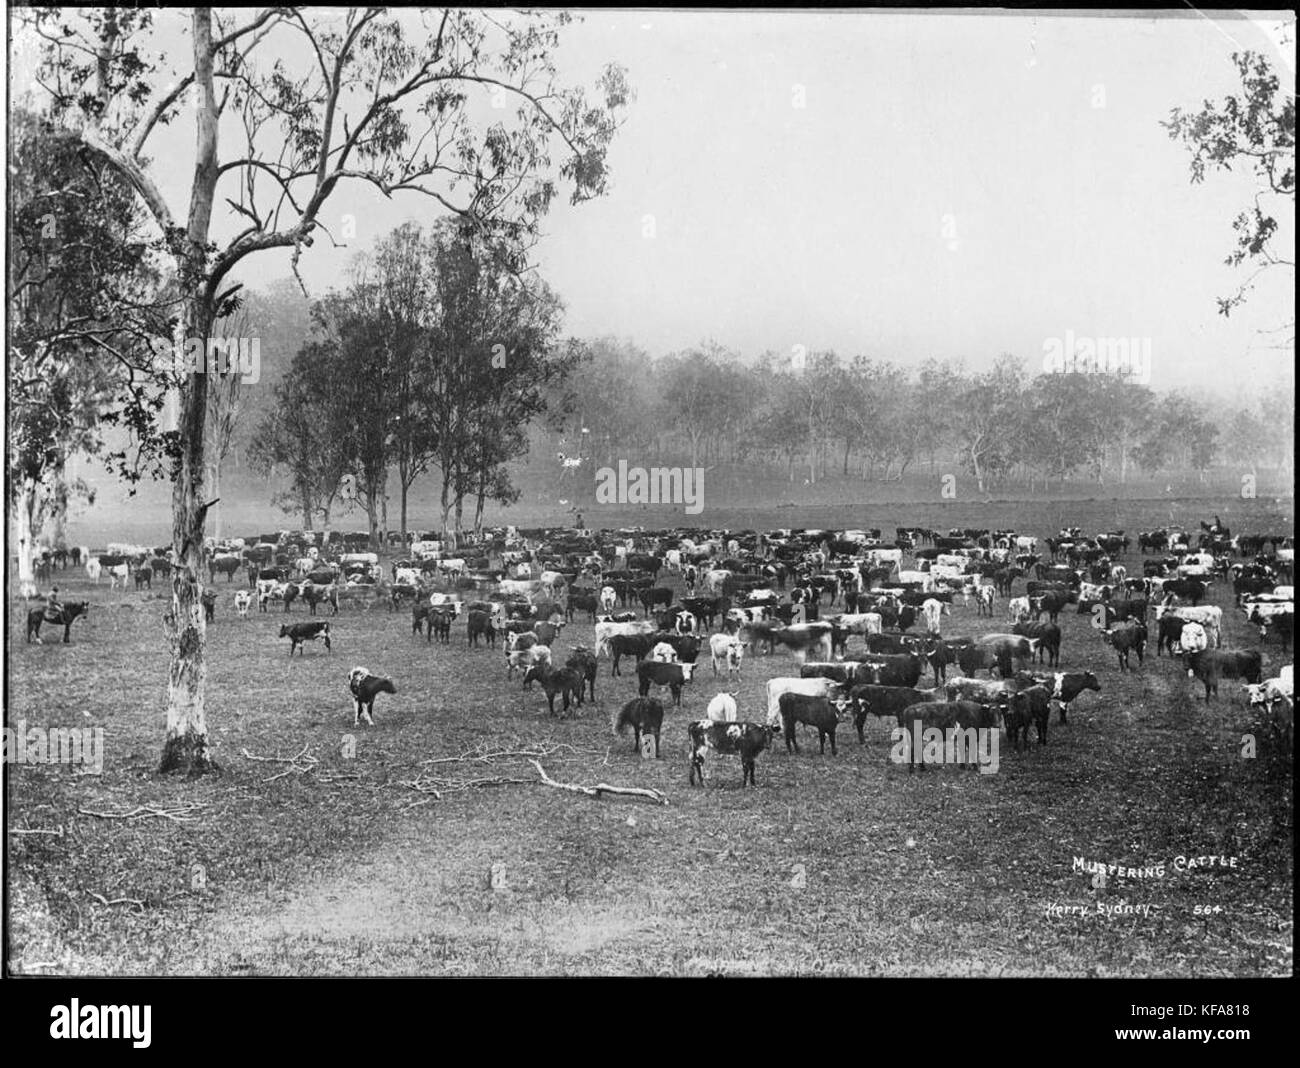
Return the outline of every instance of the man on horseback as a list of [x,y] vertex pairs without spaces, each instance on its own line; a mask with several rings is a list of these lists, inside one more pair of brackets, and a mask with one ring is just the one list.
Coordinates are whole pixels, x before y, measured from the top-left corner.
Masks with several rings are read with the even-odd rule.
[[59,592],[57,587],[53,587],[47,597],[44,617],[47,622],[54,623],[62,622],[62,605],[59,599]]

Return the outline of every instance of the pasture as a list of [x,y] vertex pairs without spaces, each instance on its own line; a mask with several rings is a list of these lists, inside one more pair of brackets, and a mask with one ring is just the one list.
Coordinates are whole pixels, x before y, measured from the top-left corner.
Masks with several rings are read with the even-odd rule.
[[[738,688],[741,719],[763,720],[765,680],[799,672],[791,654],[746,655],[739,687],[713,678],[706,651],[677,711],[665,700],[662,760],[644,759],[610,729],[610,715],[637,692],[630,664],[617,679],[602,658],[595,700],[567,719],[550,718],[542,690],[507,681],[503,649],[467,648],[463,615],[446,647],[412,635],[409,609],[343,610],[332,622],[333,652],[314,642],[290,661],[279,609],[238,619],[224,579],[209,634],[207,720],[222,774],[191,782],[155,776],[164,727],[163,593],[111,592],[71,569],[55,574],[63,599],[93,602],[68,645],[24,643],[22,603],[10,599],[8,723],[104,728],[103,774],[62,766],[9,766],[9,827],[9,843],[12,970],[33,974],[730,974],[1226,976],[1292,973],[1293,776],[1233,682],[1209,705],[1178,662],[1154,656],[1154,628],[1145,664],[1124,674],[1085,616],[1066,608],[1060,671],[1094,670],[1103,690],[1080,697],[1062,726],[1053,712],[1048,743],[1018,754],[1004,743],[996,775],[942,767],[914,775],[888,761],[892,720],[869,719],[866,745],[841,721],[838,756],[818,756],[815,736],[802,732],[798,757],[778,739],[757,761],[757,788],[741,788],[737,758],[711,760],[708,786],[688,787],[686,726],[718,691]],[[778,526],[1012,525],[1042,538],[1066,520],[1094,533],[1114,526],[1116,504],[1096,502],[943,505],[748,511],[731,525]],[[1191,509],[1199,519],[1219,512],[1235,531],[1291,529],[1292,517],[1270,503],[1223,500]],[[398,693],[378,697],[374,727],[354,727],[346,676],[355,664],[392,678]],[[540,785],[530,755],[557,781],[655,788],[669,799],[665,807],[626,797],[589,798]],[[958,602],[942,623],[945,637],[1009,629],[1003,598],[990,624]],[[1260,647],[1221,581],[1210,598],[1225,609],[1224,647]],[[1131,532],[1169,520],[1167,502],[1124,502],[1120,526]],[[1074,864],[1078,858],[1136,868],[1163,865],[1163,876],[1096,880]],[[590,526],[684,521],[631,511],[588,514]],[[594,633],[581,613],[555,643],[558,661]],[[1293,659],[1274,640],[1263,647],[1266,678]],[[1176,857],[1237,857],[1235,867],[1178,866]],[[1258,755],[1243,758],[1243,735],[1255,735]],[[1141,574],[1137,548],[1117,561]]]

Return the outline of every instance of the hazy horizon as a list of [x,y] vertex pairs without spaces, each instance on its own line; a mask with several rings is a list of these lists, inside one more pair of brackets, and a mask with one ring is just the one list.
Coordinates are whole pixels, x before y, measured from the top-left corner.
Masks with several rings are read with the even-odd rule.
[[[1046,338],[1075,335],[1151,338],[1153,386],[1236,400],[1292,379],[1291,365],[1266,333],[1295,317],[1292,272],[1271,270],[1229,319],[1219,315],[1215,298],[1234,293],[1251,271],[1222,263],[1233,247],[1232,219],[1251,203],[1257,181],[1242,171],[1208,171],[1204,183],[1191,185],[1188,154],[1159,124],[1175,106],[1190,110],[1240,89],[1230,53],[1239,48],[1264,52],[1293,92],[1294,65],[1260,25],[1225,12],[1095,17],[1047,13],[674,12],[645,10],[584,12],[564,33],[555,60],[562,82],[590,85],[606,61],[626,65],[636,98],[608,156],[613,178],[608,196],[574,208],[559,201],[545,222],[536,265],[567,305],[566,334],[626,338],[656,357],[711,339],[751,360],[766,349],[788,353],[796,346],[916,365],[925,358],[961,359],[977,370],[1009,351],[1036,369]],[[343,249],[322,238],[300,260],[301,273],[313,298],[344,282],[348,260],[404,221],[433,222],[432,203],[416,194],[387,201],[366,184],[341,184],[322,220],[337,237],[349,215],[358,231]],[[184,211],[193,129],[179,121],[154,133],[153,155],[179,161],[158,171],[165,196]],[[291,276],[287,250],[246,258],[239,276],[254,289]],[[187,43],[177,12],[159,12],[158,41],[173,47]],[[1278,203],[1279,250],[1294,246],[1294,211]],[[15,47],[14,102],[23,94],[24,52]],[[214,237],[234,233],[233,212],[217,212]],[[303,39],[285,30],[288,63]]]

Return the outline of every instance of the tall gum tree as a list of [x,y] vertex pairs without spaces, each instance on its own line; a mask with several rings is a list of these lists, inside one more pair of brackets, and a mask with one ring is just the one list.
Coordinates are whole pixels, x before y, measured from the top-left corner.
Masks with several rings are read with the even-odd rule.
[[[383,194],[416,193],[472,224],[518,272],[524,270],[542,218],[562,185],[575,203],[603,194],[607,179],[605,156],[630,96],[623,70],[611,64],[600,74],[593,100],[582,89],[560,86],[552,59],[570,15],[423,9],[390,14],[378,7],[343,11],[282,8],[224,14],[201,6],[185,12],[33,7],[16,12],[18,28],[41,45],[36,80],[49,97],[49,114],[128,180],[157,227],[171,271],[180,334],[206,340],[236,288],[227,281],[246,256],[273,249],[292,249],[292,265],[326,228],[321,210],[344,182],[369,186]],[[200,604],[204,559],[207,379],[195,372],[176,380],[178,423],[171,444],[174,571],[171,608],[164,620],[170,652],[167,725],[160,771],[197,775],[214,767],[204,713],[206,634]],[[182,117],[194,122],[195,148],[187,209],[176,209],[163,194],[159,163],[145,154],[154,131]],[[169,83],[163,73],[178,33],[190,36],[184,72]],[[213,232],[214,208],[221,193],[221,240]]]

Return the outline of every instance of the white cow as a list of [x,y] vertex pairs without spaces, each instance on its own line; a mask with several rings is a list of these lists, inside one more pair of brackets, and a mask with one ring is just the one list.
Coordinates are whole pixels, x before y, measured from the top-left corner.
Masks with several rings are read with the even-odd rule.
[[1207,634],[1212,638],[1214,647],[1218,649],[1221,645],[1222,621],[1222,609],[1216,606],[1181,606],[1173,609],[1168,603],[1162,603],[1156,606],[1155,615],[1158,622],[1167,613],[1186,622],[1197,623],[1204,627]]
[[706,711],[706,715],[709,720],[717,722],[736,722],[738,718],[738,707],[735,699],[738,694],[737,691],[719,693],[709,701]]
[[559,595],[560,590],[564,587],[565,583],[564,577],[560,572],[551,570],[543,570],[539,576],[540,590],[547,596],[553,598]]
[[677,653],[673,646],[666,642],[659,642],[652,649],[649,654],[649,660],[664,663],[674,663],[679,662]]
[[739,677],[744,649],[743,643],[738,636],[730,634],[715,634],[710,637],[710,649],[713,671],[716,676],[719,672],[719,662],[725,663],[729,677],[733,672]]
[[237,615],[242,618],[247,618],[251,606],[252,598],[250,593],[246,590],[239,590],[234,595],[234,605]]
[[599,602],[600,608],[603,613],[608,613],[613,611],[617,604],[617,593],[613,587],[609,586],[603,586],[600,591],[599,596]]
[[900,571],[898,578],[899,584],[919,584],[923,592],[931,592],[933,588],[933,579],[930,573],[917,571]]
[[88,558],[85,565],[85,569],[88,576],[97,584],[100,579],[102,571],[102,566],[97,558]]
[[124,590],[130,574],[130,567],[128,563],[123,563],[107,568],[110,579],[110,589],[116,589],[118,583],[120,582]]
[[946,603],[933,598],[930,598],[923,602],[921,609],[928,635],[939,636],[941,627],[941,618],[943,614],[951,614]]
[[1178,643],[1180,650],[1190,653],[1205,650],[1208,646],[1208,637],[1205,629],[1200,623],[1188,622],[1183,626]]
[[1016,622],[1029,619],[1031,612],[1028,596],[1011,598],[1008,603],[1009,613],[1010,619]]

